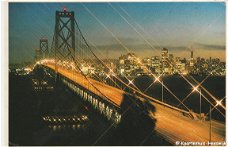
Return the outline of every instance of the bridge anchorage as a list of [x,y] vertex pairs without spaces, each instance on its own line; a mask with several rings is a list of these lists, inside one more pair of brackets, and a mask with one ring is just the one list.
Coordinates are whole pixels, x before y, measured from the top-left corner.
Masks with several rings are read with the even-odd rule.
[[[56,11],[54,35],[49,56],[44,58],[39,61],[39,65],[48,72],[56,79],[56,82],[60,82],[67,86],[71,91],[78,95],[86,102],[90,103],[93,108],[98,111],[108,120],[117,126],[122,124],[122,122],[131,121],[138,121],[139,117],[130,117],[134,119],[130,119],[126,118],[129,114],[133,116],[148,116],[146,119],[148,123],[153,124],[152,128],[149,131],[154,129],[164,136],[168,136],[169,141],[173,143],[178,140],[195,141],[208,141],[208,135],[206,135],[207,126],[202,126],[201,122],[197,122],[189,117],[198,118],[195,114],[187,110],[172,106],[148,95],[131,86],[119,78],[112,70],[109,66],[105,65],[103,61],[99,59],[90,47],[81,32],[74,16],[74,12],[70,12],[65,9],[62,11]],[[115,86],[110,86],[105,82],[103,77],[100,77],[91,70],[92,64],[96,65],[99,64],[104,69],[108,69],[107,72],[111,72],[105,77],[117,82],[113,82]],[[216,132],[214,132],[214,138],[216,141],[224,140],[224,135]],[[188,134],[184,134],[180,129],[184,130],[185,128]],[[200,133],[192,132],[192,127]],[[220,124],[218,126],[222,128],[224,126]],[[123,84],[119,86],[118,82]],[[90,68],[86,69],[85,65]],[[182,124],[186,124],[187,128]],[[142,121],[139,121],[143,126]],[[127,88],[129,90],[123,90]],[[47,44],[47,42],[43,41]]]

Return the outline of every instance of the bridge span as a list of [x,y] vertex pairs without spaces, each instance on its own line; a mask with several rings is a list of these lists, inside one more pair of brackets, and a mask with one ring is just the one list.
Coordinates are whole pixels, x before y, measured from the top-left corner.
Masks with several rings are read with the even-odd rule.
[[[149,111],[149,116],[156,120],[155,129],[158,133],[170,142],[174,144],[178,141],[191,142],[204,142],[208,143],[208,141],[215,142],[225,142],[225,124],[214,120],[210,121],[202,121],[190,118],[182,114],[189,112],[172,106],[155,101],[151,100],[150,103],[154,106],[156,110],[155,112]],[[76,93],[80,95],[84,100],[90,102],[94,108],[99,110],[107,119],[113,121],[117,126],[121,121],[122,114],[121,107],[126,95],[129,95],[124,91],[119,89],[100,82],[88,77],[83,76],[83,75],[65,67],[52,63],[41,63],[41,65],[49,71],[58,75],[60,80],[67,86]],[[141,101],[145,101],[145,97],[135,95],[134,98]],[[211,137],[210,134],[210,126],[212,126],[211,129]]]

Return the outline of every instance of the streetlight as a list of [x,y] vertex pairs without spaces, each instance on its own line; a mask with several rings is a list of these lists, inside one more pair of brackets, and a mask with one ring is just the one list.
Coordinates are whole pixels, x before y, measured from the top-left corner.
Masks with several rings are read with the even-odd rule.
[[216,106],[220,105],[221,106],[222,106],[222,102],[223,98],[222,100],[217,100],[216,102]]
[[106,78],[104,79],[110,78],[110,75],[108,74],[106,74]]
[[153,82],[157,82],[157,81],[161,83],[162,88],[161,91],[162,97],[162,101],[163,103],[164,96],[163,92],[164,93],[163,87],[164,89],[163,84],[163,79],[161,82],[159,78],[160,76],[159,77],[155,77],[155,81]]
[[111,86],[110,79],[110,74],[106,74],[105,82],[109,85]]
[[132,84],[133,86],[133,80],[128,80],[129,84],[127,85],[131,85]]
[[200,96],[200,114],[199,112],[201,118],[201,97],[202,93],[201,95],[201,89],[197,87],[199,87],[200,86],[196,86],[194,87],[193,88],[193,93],[195,91],[199,92]]
[[[212,126],[211,113],[212,109],[211,108],[211,104],[210,106],[210,111],[209,109],[210,114],[209,112],[210,122],[210,127],[209,132],[210,130],[209,135],[209,142],[211,142],[212,132]],[[217,104],[213,107],[222,106],[222,101],[223,99],[219,100],[217,100],[216,103]]]
[[128,82],[129,88],[129,92],[130,90],[131,85],[133,85],[134,87],[134,82],[133,84],[134,79],[130,80],[128,80],[129,84]]

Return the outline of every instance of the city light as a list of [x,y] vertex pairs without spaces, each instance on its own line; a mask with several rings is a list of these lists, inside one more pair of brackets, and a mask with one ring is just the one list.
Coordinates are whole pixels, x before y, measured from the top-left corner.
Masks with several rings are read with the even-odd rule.
[[199,86],[195,86],[194,88],[193,86],[193,92],[197,91],[198,92],[199,92],[198,89]]
[[216,106],[222,106],[222,102],[223,98],[222,100],[217,100],[216,102]]
[[157,77],[156,76],[154,82],[158,82],[156,81],[160,82],[160,78],[159,80],[160,77],[161,76]]
[[128,85],[134,85],[133,82],[133,80],[128,80],[129,84],[128,82]]
[[106,74],[106,79],[111,77],[110,76],[109,74]]

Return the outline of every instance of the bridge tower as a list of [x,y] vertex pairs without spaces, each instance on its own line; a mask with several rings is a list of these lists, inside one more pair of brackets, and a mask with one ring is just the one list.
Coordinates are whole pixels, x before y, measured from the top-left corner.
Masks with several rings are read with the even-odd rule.
[[41,38],[40,41],[40,49],[42,56],[42,58],[48,57],[49,52],[48,49],[48,39],[44,38]]
[[74,11],[70,12],[65,8],[64,7],[63,11],[56,11],[55,25],[54,40],[54,55],[56,60],[69,60],[74,59],[75,51],[75,26]]
[[34,60],[37,61],[41,59],[42,57],[42,53],[40,49],[35,49],[35,53]]

